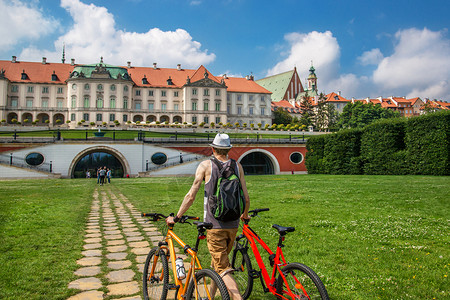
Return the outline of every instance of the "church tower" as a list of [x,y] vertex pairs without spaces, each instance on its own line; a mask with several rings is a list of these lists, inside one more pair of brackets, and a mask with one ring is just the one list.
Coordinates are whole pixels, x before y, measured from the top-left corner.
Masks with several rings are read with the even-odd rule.
[[309,70],[310,73],[307,80],[308,82],[308,91],[317,93],[317,77],[315,73],[315,69],[311,64],[311,68]]

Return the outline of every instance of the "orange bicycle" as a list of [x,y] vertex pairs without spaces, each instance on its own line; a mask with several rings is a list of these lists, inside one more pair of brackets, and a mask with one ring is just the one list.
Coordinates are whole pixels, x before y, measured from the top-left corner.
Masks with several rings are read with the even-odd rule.
[[[206,238],[205,234],[206,230],[212,228],[212,224],[203,222],[193,222],[197,227],[198,233],[195,247],[191,247],[183,242],[173,231],[173,225],[168,227],[167,233],[163,240],[159,242],[157,246],[150,251],[146,259],[143,275],[143,291],[144,299],[156,299],[165,300],[168,296],[170,290],[174,290],[174,295],[170,297],[179,300],[190,299],[204,300],[209,299],[230,299],[228,291],[221,277],[214,271],[210,269],[202,269],[201,265],[197,256],[197,252],[200,240]],[[177,257],[174,246],[174,242],[178,244],[187,256],[191,258],[188,270],[186,271],[181,257]],[[150,217],[151,221],[165,220],[168,217],[158,213],[142,213],[142,217]],[[199,220],[199,217],[187,216],[182,216],[178,222],[182,224],[190,224],[187,220]],[[172,268],[169,270],[168,256],[170,260]]]
[[[270,292],[275,295],[279,299],[298,299],[302,300],[313,299],[329,300],[328,295],[324,285],[318,276],[312,269],[301,263],[287,263],[284,256],[282,249],[286,234],[295,231],[295,227],[284,227],[276,224],[272,226],[279,233],[279,239],[275,254],[248,224],[249,220],[244,220],[243,233],[236,238],[235,246],[232,253],[231,263],[234,270],[234,275],[243,299],[247,299],[250,295],[253,287],[253,280],[259,278],[263,287],[264,292]],[[255,242],[258,242],[269,255],[270,266],[272,269],[270,276]],[[251,263],[248,253],[249,243],[260,270],[253,269]],[[249,211],[250,217],[256,217],[258,213],[270,210],[266,208]]]

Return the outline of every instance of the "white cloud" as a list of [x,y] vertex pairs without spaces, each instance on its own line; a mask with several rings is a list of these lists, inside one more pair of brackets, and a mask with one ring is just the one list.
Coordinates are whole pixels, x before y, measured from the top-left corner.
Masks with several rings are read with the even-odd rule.
[[268,76],[292,70],[296,66],[300,77],[302,80],[308,76],[308,71],[312,61],[316,70],[320,70],[320,74],[317,75],[320,77],[320,82],[326,82],[336,77],[339,66],[340,48],[336,39],[330,31],[322,32],[314,31],[306,34],[300,33],[290,33],[285,35],[285,39],[289,45],[289,49],[286,53],[287,57],[278,63],[266,73]]
[[357,58],[361,65],[365,66],[368,65],[376,65],[381,62],[381,61],[384,57],[380,50],[381,49],[376,48],[369,51],[364,52],[362,55]]
[[203,2],[198,0],[194,0],[190,2],[190,5],[195,6],[199,5]]
[[10,1],[0,0],[0,50],[7,50],[24,40],[37,40],[41,37],[55,31],[59,27],[59,23],[51,17],[47,17],[37,8],[30,4],[23,3],[22,1],[16,0]]
[[201,44],[193,40],[189,33],[181,28],[174,31],[164,31],[154,28],[142,33],[122,31],[116,28],[114,17],[105,7],[98,7],[93,4],[87,5],[78,0],[61,0],[61,6],[70,13],[74,23],[71,29],[54,42],[56,51],[45,51],[34,48],[24,49],[20,57],[24,59],[37,60],[44,56],[54,61],[58,61],[61,57],[61,48],[65,42],[66,58],[76,58],[76,63],[90,63],[97,62],[102,55],[106,64],[125,65],[127,61],[131,61],[134,66],[149,66],[156,61],[160,66],[169,67],[175,67],[179,62],[185,67],[194,67],[214,61],[215,55],[201,49]]
[[433,31],[426,29],[421,30],[414,28],[399,31],[395,34],[396,44],[392,55],[383,59],[378,66],[373,75],[374,83],[386,90],[399,93],[408,94],[408,96],[450,99],[450,87],[449,83],[450,75],[450,40],[444,36],[447,31]]

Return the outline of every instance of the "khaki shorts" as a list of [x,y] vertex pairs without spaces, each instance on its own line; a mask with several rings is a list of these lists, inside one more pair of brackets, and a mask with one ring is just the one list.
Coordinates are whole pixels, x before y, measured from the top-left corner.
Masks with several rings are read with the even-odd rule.
[[211,255],[212,260],[211,265],[214,270],[219,274],[231,268],[228,256],[231,251],[237,234],[238,228],[232,229],[213,229],[207,230],[207,243],[209,251]]

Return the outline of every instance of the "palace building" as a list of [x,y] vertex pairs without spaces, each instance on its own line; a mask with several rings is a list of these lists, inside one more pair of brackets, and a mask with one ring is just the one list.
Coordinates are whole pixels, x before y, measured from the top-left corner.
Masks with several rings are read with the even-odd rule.
[[271,92],[261,86],[253,80],[253,75],[242,78],[224,76],[213,76],[203,65],[196,69],[183,69],[180,64],[175,68],[159,68],[155,62],[152,67],[134,67],[129,61],[126,66],[116,66],[105,64],[102,58],[98,64],[83,65],[76,64],[73,58],[70,64],[47,62],[46,57],[40,62],[21,62],[14,55],[11,61],[0,61],[0,118],[8,123],[20,122],[24,124],[50,125],[67,124],[71,127],[84,126],[93,123],[98,126],[114,126],[127,123],[163,123],[176,124],[225,123],[271,124]]

